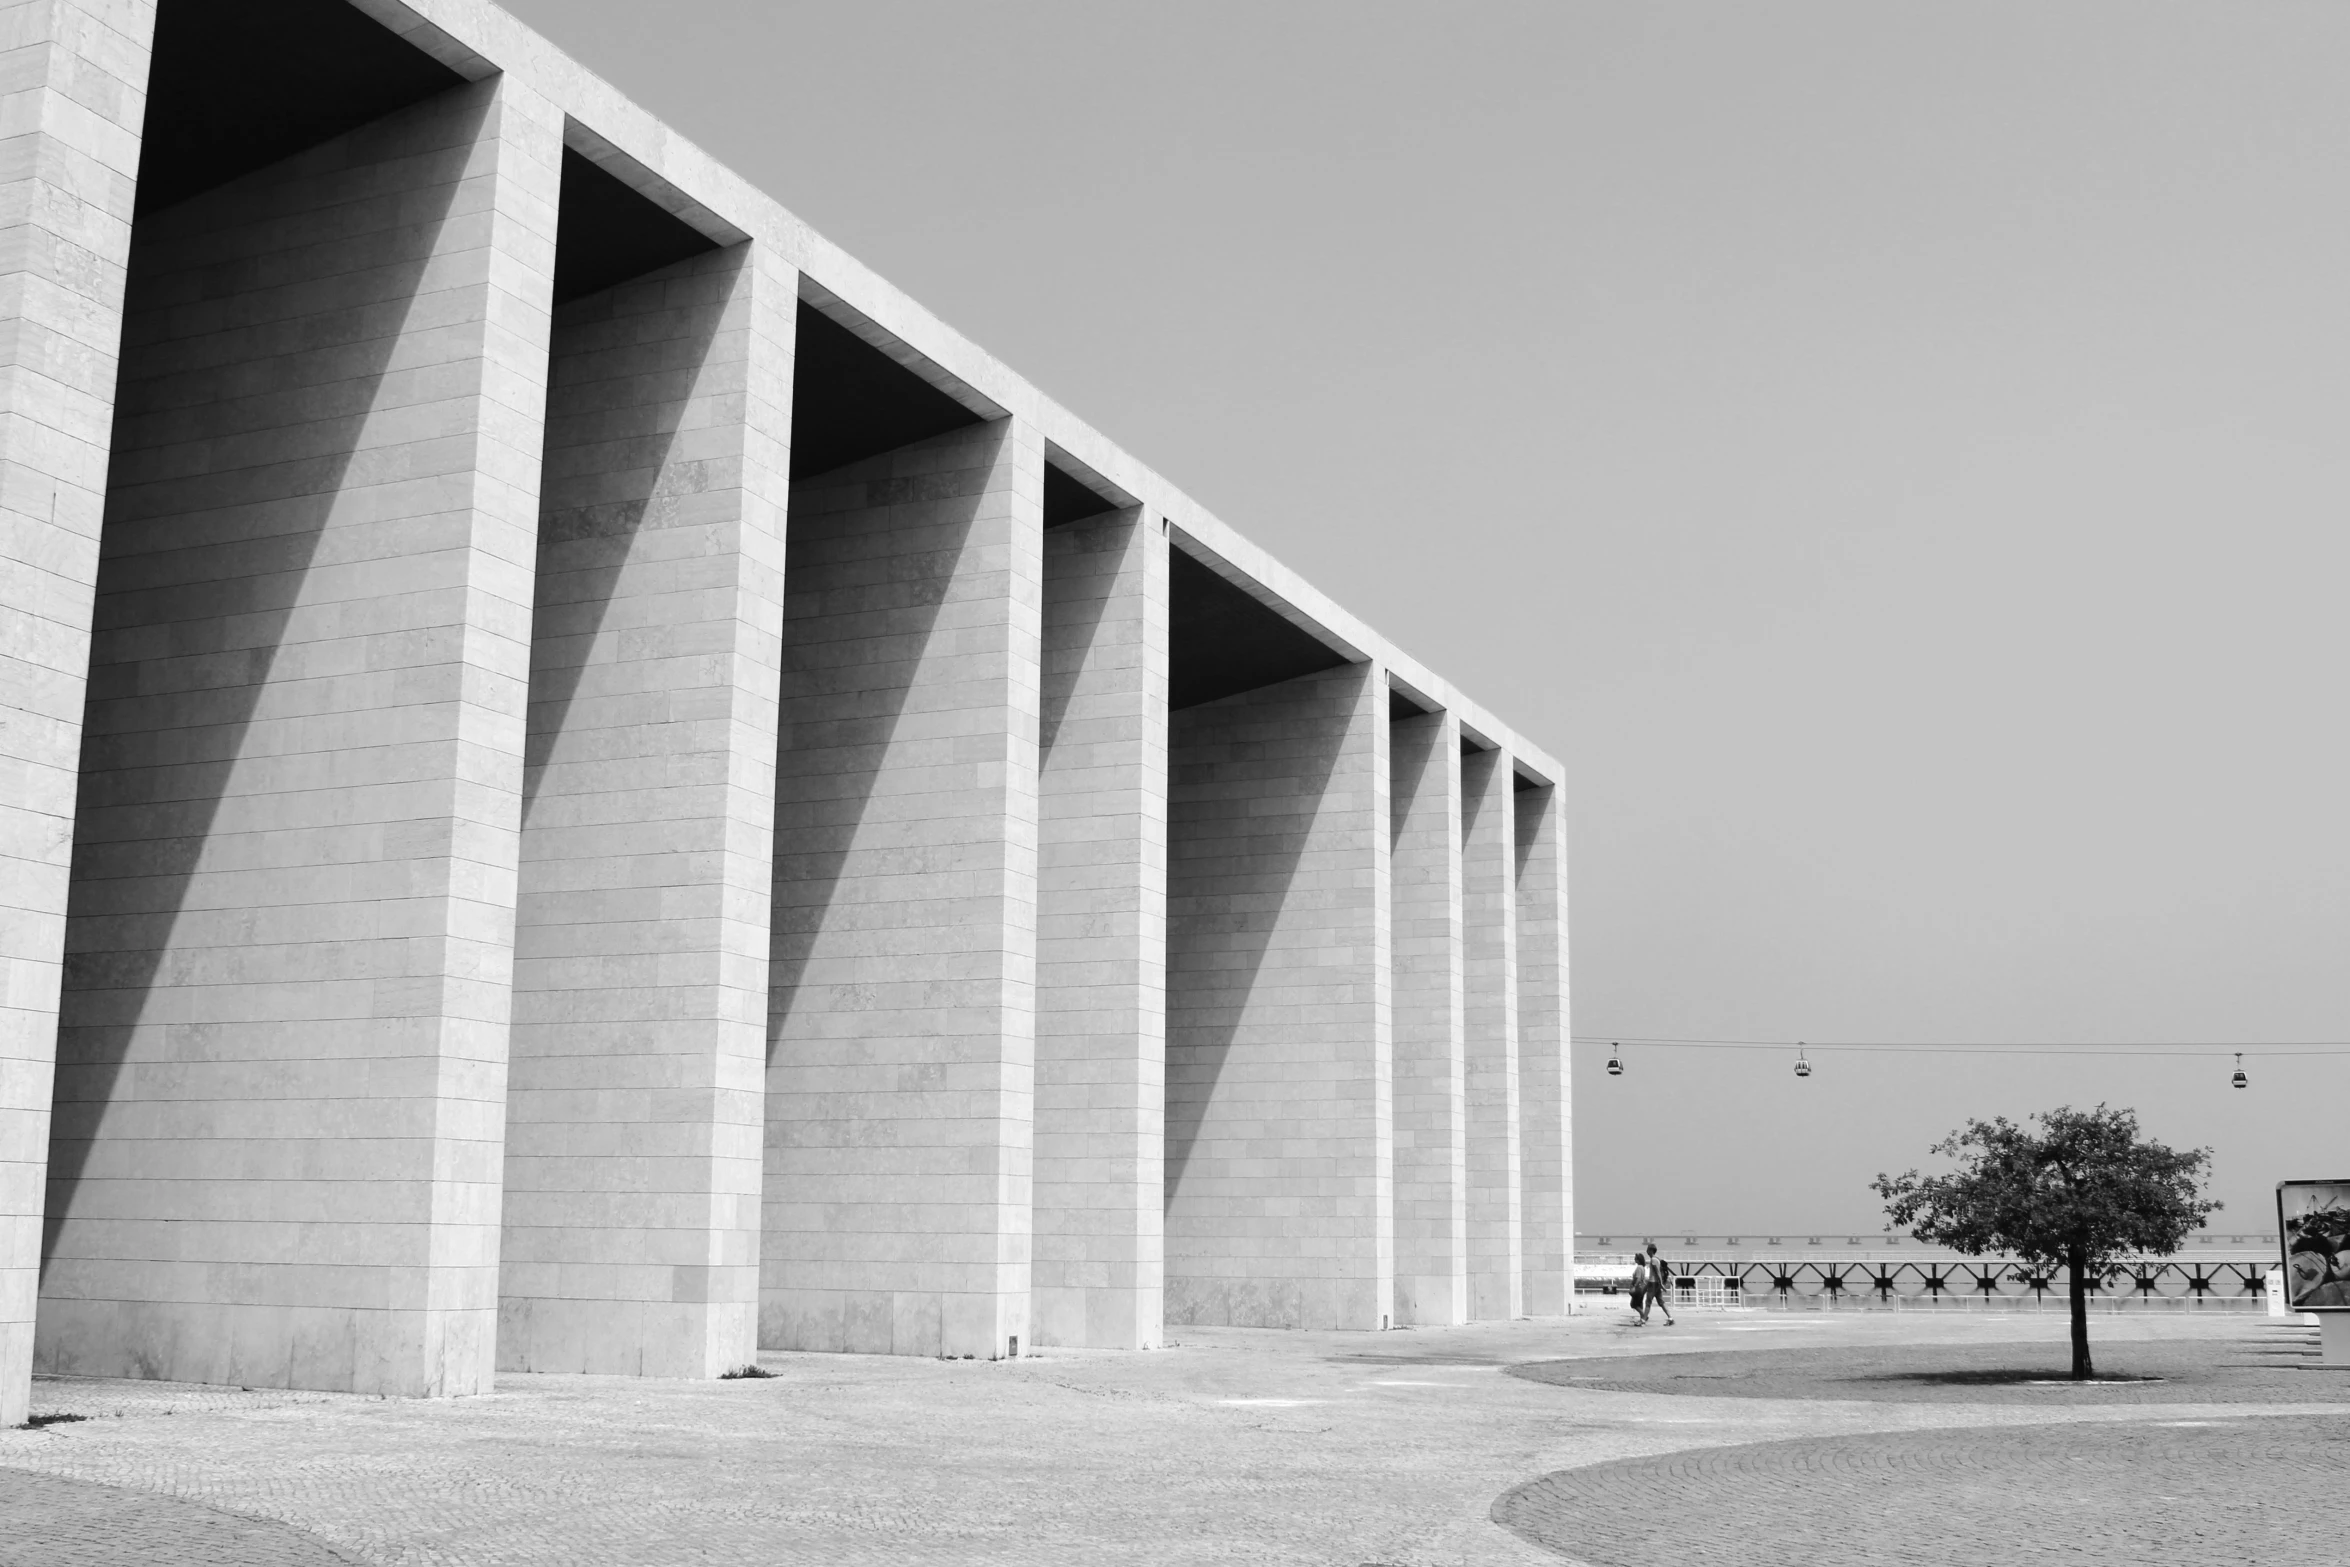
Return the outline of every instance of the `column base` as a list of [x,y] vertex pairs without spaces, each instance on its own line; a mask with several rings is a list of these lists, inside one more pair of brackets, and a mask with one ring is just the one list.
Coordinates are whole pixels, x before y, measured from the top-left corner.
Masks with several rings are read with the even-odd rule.
[[1400,1276],[1396,1279],[1395,1322],[1396,1326],[1455,1326],[1467,1322],[1465,1281],[1452,1275]]
[[1391,1324],[1392,1305],[1385,1291],[1369,1280],[1250,1280],[1199,1278],[1167,1280],[1166,1319],[1170,1325],[1252,1327],[1318,1330],[1377,1330]]
[[1038,1289],[1032,1298],[1032,1322],[1038,1346],[1107,1349],[1152,1349],[1162,1345],[1163,1302],[1160,1290],[1129,1287]]
[[30,1381],[33,1362],[34,1325],[29,1321],[0,1321],[0,1432],[20,1425],[28,1418]]
[[498,1369],[522,1373],[615,1375],[683,1379],[712,1379],[757,1359],[756,1307],[749,1302],[717,1303],[509,1298],[500,1305]]
[[1525,1315],[1532,1317],[1566,1316],[1571,1314],[1573,1293],[1571,1276],[1567,1271],[1532,1271],[1526,1274],[1523,1289],[1523,1310]]
[[784,1289],[762,1292],[759,1310],[759,1348],[768,1349],[998,1360],[1017,1353],[1016,1343],[1028,1343],[1025,1322],[1010,1300],[997,1296],[912,1292]]
[[42,1303],[33,1365],[39,1373],[409,1397],[467,1396],[491,1391],[496,1317],[488,1310],[361,1310],[346,1307],[50,1300]]

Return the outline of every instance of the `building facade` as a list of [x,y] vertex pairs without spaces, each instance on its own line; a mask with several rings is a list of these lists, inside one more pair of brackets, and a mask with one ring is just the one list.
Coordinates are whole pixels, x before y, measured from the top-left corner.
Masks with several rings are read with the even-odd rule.
[[1558,764],[494,5],[458,0],[21,0],[6,5],[0,439],[0,1425],[22,1420],[31,1370],[423,1395],[485,1390],[498,1368],[711,1377],[770,1347],[995,1357],[1038,1344],[1150,1347],[1171,1322],[1363,1328],[1567,1311],[1572,1265],[1562,805]]

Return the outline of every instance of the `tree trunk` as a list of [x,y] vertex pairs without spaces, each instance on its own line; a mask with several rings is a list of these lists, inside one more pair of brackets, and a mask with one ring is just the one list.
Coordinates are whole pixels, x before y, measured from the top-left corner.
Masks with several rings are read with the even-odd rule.
[[2072,1360],[2072,1379],[2078,1381],[2090,1380],[2094,1374],[2089,1344],[2086,1304],[2086,1256],[2081,1248],[2073,1248],[2068,1255],[2070,1323]]

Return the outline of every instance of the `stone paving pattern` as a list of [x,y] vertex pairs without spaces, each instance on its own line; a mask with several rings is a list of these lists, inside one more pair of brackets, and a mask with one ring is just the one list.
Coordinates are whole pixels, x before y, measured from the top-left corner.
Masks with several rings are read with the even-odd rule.
[[[126,1561],[134,1550],[147,1560],[179,1567],[331,1567],[354,1560],[307,1534],[280,1522],[241,1516],[142,1491],[41,1475],[10,1472],[0,1476],[0,1517],[13,1526],[0,1535],[0,1567],[81,1567]],[[15,1527],[23,1518],[38,1518],[38,1530]]]
[[2350,1519],[2340,1458],[2350,1418],[2166,1422],[2152,1424],[1927,1431],[1747,1445],[1618,1462],[1553,1475],[1508,1493],[1494,1508],[1494,1520],[1572,1560],[1601,1567],[1750,1567],[1793,1541],[1824,1550],[1820,1559],[1920,1567],[1979,1567],[1980,1563],[2083,1562],[2341,1561],[2332,1550]]
[[1901,1346],[1648,1355],[1611,1361],[1582,1359],[1511,1367],[1512,1376],[1582,1389],[1729,1397],[1962,1403],[2132,1405],[2192,1402],[2275,1403],[2317,1400],[2350,1401],[2350,1368],[2321,1364],[2313,1342],[2247,1334],[2218,1346],[2199,1340],[2122,1344],[2105,1353],[2092,1336],[2093,1382],[2069,1381],[2069,1351],[2064,1343]]
[[[289,1525],[357,1562],[382,1564],[599,1563],[1278,1563],[1325,1567],[1475,1567],[1556,1562],[1559,1554],[1495,1522],[1496,1499],[1564,1472],[1764,1445],[1816,1448],[1822,1466],[1892,1450],[1917,1454],[1907,1475],[1951,1478],[1900,1495],[1904,1510],[1941,1496],[1959,1517],[1981,1466],[1923,1455],[1967,1452],[1982,1427],[2008,1447],[2036,1431],[2089,1454],[2194,1420],[2287,1455],[2277,1468],[2241,1468],[2235,1484],[2316,1517],[2333,1504],[2292,1457],[2298,1431],[2337,1431],[2350,1399],[2263,1406],[2272,1421],[2208,1397],[2117,1407],[1674,1396],[1548,1384],[1506,1374],[1509,1367],[1584,1357],[1618,1374],[1629,1357],[1675,1360],[1692,1348],[1891,1357],[1927,1337],[1961,1360],[1977,1345],[2017,1354],[2062,1341],[2058,1314],[1931,1321],[1885,1314],[1689,1314],[1670,1336],[1597,1317],[1375,1334],[1185,1328],[1166,1352],[1068,1351],[1003,1363],[816,1355],[764,1356],[775,1379],[716,1383],[502,1374],[493,1396],[439,1402],[51,1378],[36,1384],[36,1407],[91,1416],[79,1423],[0,1433],[0,1541],[51,1541],[70,1525],[71,1509],[21,1483],[33,1474],[115,1486]],[[1839,1561],[1905,1560],[1849,1547],[1855,1519],[1882,1519],[1889,1497],[1847,1497],[1848,1518],[1790,1510],[1771,1488],[1633,1479],[1624,1485],[1673,1485],[1672,1525],[1694,1537],[1746,1539],[1745,1563],[1771,1561],[1773,1545],[1837,1546]],[[2117,1322],[2100,1340],[2117,1352],[2301,1350],[2315,1335],[2253,1318]],[[181,1530],[159,1509],[96,1561],[177,1561]],[[1869,1539],[1917,1533],[1895,1518]],[[2099,1486],[2123,1483],[2099,1457]]]

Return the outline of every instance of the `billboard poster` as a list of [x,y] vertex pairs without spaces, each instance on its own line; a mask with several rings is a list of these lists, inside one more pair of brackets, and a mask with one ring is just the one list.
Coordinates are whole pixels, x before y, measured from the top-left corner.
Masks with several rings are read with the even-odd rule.
[[2283,1181],[2278,1184],[2278,1209],[2284,1256],[2285,1301],[2288,1309],[2304,1311],[2350,1310],[2350,1179],[2318,1181]]

